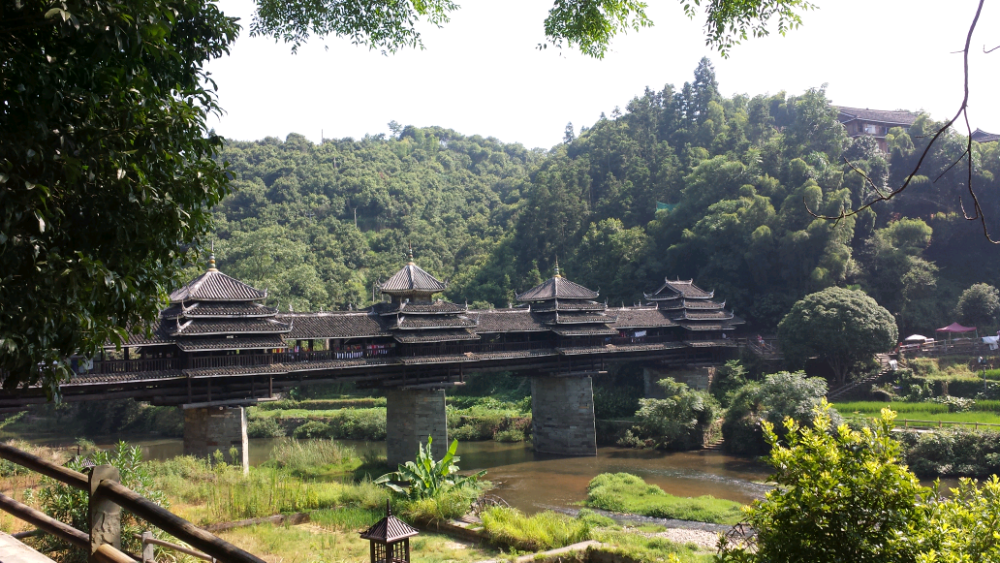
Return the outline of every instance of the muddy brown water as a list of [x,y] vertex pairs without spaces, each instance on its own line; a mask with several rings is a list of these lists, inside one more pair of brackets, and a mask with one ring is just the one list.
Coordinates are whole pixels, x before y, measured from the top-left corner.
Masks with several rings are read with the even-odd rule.
[[[492,493],[501,497],[513,506],[529,513],[545,510],[577,507],[586,497],[586,489],[590,480],[598,474],[610,472],[625,472],[634,474],[674,495],[691,497],[705,495],[747,503],[762,496],[770,487],[762,483],[768,478],[768,467],[753,460],[731,456],[715,451],[678,452],[670,453],[602,446],[595,457],[554,457],[536,453],[525,443],[465,442],[459,445],[460,466],[463,472],[484,469],[488,472],[486,478],[496,486]],[[128,443],[142,447],[145,459],[163,460],[182,455],[183,445],[180,439],[132,440]],[[254,439],[250,442],[249,459],[253,466],[268,460],[277,439]],[[343,445],[353,447],[360,455],[367,451],[379,455],[385,455],[385,442],[339,441]],[[109,441],[97,441],[100,448],[114,445]],[[57,440],[36,440],[51,445],[59,445]]]

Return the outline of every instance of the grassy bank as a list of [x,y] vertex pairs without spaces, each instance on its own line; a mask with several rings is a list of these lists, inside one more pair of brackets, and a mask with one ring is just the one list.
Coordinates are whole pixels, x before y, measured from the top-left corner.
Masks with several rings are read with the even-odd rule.
[[664,492],[660,487],[648,484],[639,477],[626,473],[606,474],[596,476],[588,486],[586,506],[619,513],[635,514],[651,517],[698,521],[730,525],[735,524],[742,519],[741,504],[731,501],[705,496],[691,498],[674,496]]
[[897,424],[902,425],[904,419],[913,420],[955,422],[975,424],[1000,424],[1000,401],[976,401],[969,412],[949,412],[948,406],[943,404],[920,402],[894,402],[861,401],[855,402],[835,403],[834,407],[843,417],[856,419],[861,418],[867,419],[878,415],[882,408],[888,407],[898,413]]
[[[322,399],[302,401],[284,400],[251,408],[248,414],[249,422],[248,432],[251,437],[260,438],[289,436],[306,439],[323,438],[381,441],[386,438],[386,398],[370,398]],[[453,397],[448,399],[446,410],[450,437],[462,441],[482,441],[519,442],[530,439],[531,418],[530,413],[530,399],[511,402],[501,401],[491,397]]]

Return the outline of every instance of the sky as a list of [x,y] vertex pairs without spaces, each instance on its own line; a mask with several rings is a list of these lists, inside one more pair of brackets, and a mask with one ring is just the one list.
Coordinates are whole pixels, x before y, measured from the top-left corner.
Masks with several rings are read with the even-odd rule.
[[[229,56],[210,62],[208,69],[217,83],[223,117],[210,119],[210,126],[229,139],[248,140],[299,133],[314,141],[388,133],[388,123],[443,127],[534,147],[549,148],[562,141],[567,122],[579,130],[649,89],[692,81],[695,67],[704,55],[712,59],[722,95],[796,93],[826,84],[827,97],[835,104],[866,108],[924,110],[940,121],[953,117],[963,98],[961,51],[978,2],[972,0],[813,0],[818,9],[804,14],[802,26],[783,37],[777,34],[745,41],[725,59],[704,44],[703,20],[687,20],[677,0],[652,1],[647,13],[656,25],[615,38],[605,59],[592,59],[568,48],[537,50],[544,38],[543,22],[551,2],[539,0],[456,0],[461,7],[442,28],[422,27],[424,50],[410,49],[386,56],[335,37],[313,38],[293,55],[289,45],[267,38],[251,38],[248,31],[254,8],[251,0],[220,0],[219,5],[227,15],[240,17],[243,29]],[[1000,3],[986,3],[972,43],[969,116],[972,128],[999,133],[1000,50],[986,56],[982,51],[1000,45]]]

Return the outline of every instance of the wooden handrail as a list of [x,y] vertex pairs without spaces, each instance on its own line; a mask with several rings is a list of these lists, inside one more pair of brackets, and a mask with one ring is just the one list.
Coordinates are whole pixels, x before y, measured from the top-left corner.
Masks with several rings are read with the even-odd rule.
[[[265,563],[261,559],[227,542],[175,515],[117,482],[105,479],[98,484],[96,492],[103,497],[174,536],[188,543],[214,558],[229,563]],[[13,499],[0,495],[0,508],[46,531],[79,547],[90,549],[90,536]],[[6,444],[0,444],[0,457],[75,488],[91,492],[88,476],[57,465]],[[103,563],[134,563],[133,559],[110,546],[102,545],[93,557]],[[99,551],[106,547],[115,553],[106,550]]]
[[0,494],[0,508],[18,518],[34,525],[40,530],[51,534],[80,548],[89,549],[90,545],[89,535],[49,516],[35,509],[4,495]]
[[141,518],[209,555],[219,560],[229,563],[265,563],[263,560],[225,541],[181,518],[118,483],[110,481],[102,481],[98,488],[102,495]]
[[142,534],[134,534],[133,537],[140,540],[145,544],[160,546],[192,556],[201,559],[211,561],[215,561],[215,558],[205,553],[176,544],[155,538],[151,537],[146,537]]
[[0,443],[0,457],[27,468],[77,489],[89,491],[89,482],[87,476],[79,472],[51,463],[31,454],[18,449],[6,444]]
[[[96,549],[91,558],[91,562],[104,563],[136,563],[136,560],[115,548],[109,544],[103,544]],[[89,539],[88,544],[89,547]]]

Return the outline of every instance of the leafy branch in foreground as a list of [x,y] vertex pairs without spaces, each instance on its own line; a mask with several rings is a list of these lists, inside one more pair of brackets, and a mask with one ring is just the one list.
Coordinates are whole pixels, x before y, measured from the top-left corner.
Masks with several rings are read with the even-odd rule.
[[[891,200],[915,183],[922,166],[938,140],[947,135],[951,128],[960,118],[964,121],[967,134],[965,150],[942,172],[934,179],[935,183],[962,161],[967,160],[967,173],[966,188],[972,201],[973,211],[971,217],[966,210],[964,202],[960,202],[964,219],[971,221],[980,221],[984,236],[991,244],[1000,244],[1000,240],[994,240],[989,232],[984,211],[973,186],[973,180],[975,165],[973,151],[973,134],[968,115],[968,105],[970,93],[969,81],[970,77],[969,58],[972,38],[978,24],[985,0],[979,0],[975,14],[968,30],[964,46],[961,52],[963,56],[963,79],[964,95],[958,110],[952,118],[939,126],[922,152],[916,164],[899,187],[886,191],[847,158],[843,158],[847,167],[862,177],[876,196],[856,209],[849,210],[842,206],[839,215],[827,215],[815,212],[804,198],[803,203],[808,213],[814,217],[829,220],[838,220],[853,216],[872,207],[877,203]],[[988,54],[993,51],[984,49],[984,53]]]
[[[313,35],[324,36],[332,35],[348,38],[355,44],[393,53],[404,47],[424,47],[417,27],[421,20],[439,27],[449,21],[448,14],[460,7],[450,0],[257,0],[257,9],[251,25],[251,36],[268,36],[291,44],[293,53]],[[654,25],[646,14],[647,3],[640,0],[555,0],[544,22],[546,39],[538,48],[543,49],[549,45],[559,48],[565,43],[594,58],[603,58],[613,38],[618,34]],[[813,4],[805,0],[706,0],[705,4],[707,44],[717,49],[725,57],[732,48],[751,36],[760,37],[769,35],[768,24],[774,17],[778,19],[777,31],[782,34],[801,25],[800,13],[814,8]],[[688,17],[694,18],[703,4],[703,0],[680,0]]]
[[58,384],[71,376],[64,359],[74,353],[90,355],[107,342],[122,343],[128,328],[157,317],[160,301],[193,256],[181,250],[199,242],[211,225],[211,210],[227,192],[225,167],[215,159],[223,140],[206,130],[206,115],[219,110],[211,78],[204,63],[227,53],[239,27],[208,0],[67,0],[55,8],[45,1],[0,0],[0,223],[0,365],[5,389],[41,381],[51,396],[58,396]]

